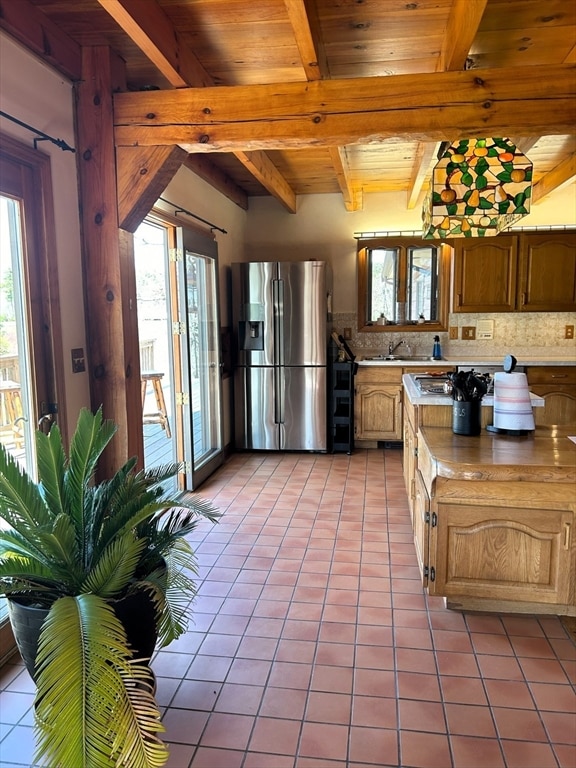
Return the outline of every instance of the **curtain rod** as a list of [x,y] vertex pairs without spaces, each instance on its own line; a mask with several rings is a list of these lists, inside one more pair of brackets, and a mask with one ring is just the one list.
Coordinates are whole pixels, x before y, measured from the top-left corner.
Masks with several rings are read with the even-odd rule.
[[62,139],[57,139],[12,116],[4,111],[0,111],[0,116],[1,116],[38,135],[34,139],[34,148],[37,149],[37,142],[45,140],[49,141],[59,147],[63,151],[70,151],[75,153],[75,149],[69,145]]
[[218,230],[224,234],[228,234],[226,230],[219,227],[202,218],[182,207],[177,205],[162,197],[159,197],[159,200],[171,206],[175,209],[174,214],[176,217],[180,213],[184,213],[209,226],[211,230]]

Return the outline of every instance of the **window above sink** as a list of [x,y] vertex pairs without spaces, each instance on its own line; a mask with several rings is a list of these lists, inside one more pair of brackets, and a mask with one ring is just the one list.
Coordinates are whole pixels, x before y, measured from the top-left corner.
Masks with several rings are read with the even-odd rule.
[[445,244],[435,244],[413,237],[358,238],[357,268],[358,272],[358,330],[362,332],[377,332],[381,333],[403,331],[426,332],[447,330],[451,249]]

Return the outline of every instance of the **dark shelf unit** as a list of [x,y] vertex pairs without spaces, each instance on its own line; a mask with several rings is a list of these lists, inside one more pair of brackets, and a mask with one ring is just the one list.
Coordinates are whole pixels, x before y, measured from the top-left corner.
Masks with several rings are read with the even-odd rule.
[[338,361],[338,349],[335,345],[331,345],[331,350],[329,404],[329,431],[330,449],[332,453],[344,452],[348,454],[352,454],[354,447],[354,369],[356,365],[352,360]]

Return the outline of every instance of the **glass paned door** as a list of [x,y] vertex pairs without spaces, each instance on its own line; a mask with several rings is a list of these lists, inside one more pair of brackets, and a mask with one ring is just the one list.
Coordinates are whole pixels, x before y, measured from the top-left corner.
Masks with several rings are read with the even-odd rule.
[[[178,377],[173,361],[169,261],[169,232],[166,226],[147,220],[140,225],[134,236],[134,251],[138,309],[138,324],[140,352],[142,414],[143,422],[144,464],[146,469],[178,461],[178,450],[177,443],[178,427],[176,419],[174,394]],[[172,490],[176,489],[177,479],[173,478]]]
[[134,246],[137,286],[141,368],[145,466],[150,467],[163,463],[180,462],[186,466],[185,474],[180,477],[180,488],[193,490],[222,463],[221,391],[216,246],[215,241],[196,232],[175,226],[158,218],[150,217],[137,230],[134,237]]
[[181,311],[185,309],[186,326],[181,345],[184,368],[190,394],[190,419],[192,458],[190,471],[191,487],[195,488],[223,462],[222,444],[221,377],[217,274],[217,246],[214,240],[193,231],[183,229],[178,232],[183,258],[181,262],[180,281]]
[[22,227],[21,202],[4,196],[0,196],[0,441],[28,472],[35,473],[35,446],[34,442],[35,422],[33,398],[32,370],[28,362],[30,358],[29,330],[26,318],[30,315],[24,284],[24,264],[22,242]]
[[[35,432],[38,426],[46,432],[57,417],[64,435],[66,431],[65,414],[58,414],[58,395],[63,385],[62,366],[54,363],[61,358],[60,309],[52,201],[52,182],[49,157],[9,136],[2,134],[0,158],[0,442],[32,476],[36,476]],[[0,601],[0,663],[12,652],[14,642],[7,616],[6,600]]]

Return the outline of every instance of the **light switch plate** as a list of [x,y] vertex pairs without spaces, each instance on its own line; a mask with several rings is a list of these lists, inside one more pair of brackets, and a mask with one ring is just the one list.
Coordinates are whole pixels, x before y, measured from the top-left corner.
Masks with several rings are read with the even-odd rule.
[[462,339],[468,340],[472,340],[476,339],[476,326],[462,326]]

